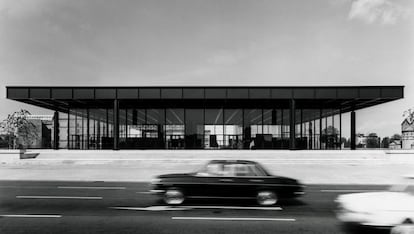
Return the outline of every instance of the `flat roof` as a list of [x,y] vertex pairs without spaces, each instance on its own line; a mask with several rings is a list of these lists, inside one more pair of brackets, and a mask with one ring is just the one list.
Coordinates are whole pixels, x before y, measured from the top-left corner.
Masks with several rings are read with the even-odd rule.
[[6,86],[6,98],[45,108],[66,112],[70,108],[84,107],[111,108],[114,100],[120,100],[122,105],[149,107],[178,107],[198,108],[201,104],[207,107],[223,106],[234,107],[259,107],[276,106],[284,108],[288,107],[289,100],[295,99],[298,108],[340,108],[343,112],[360,109],[403,98],[404,94],[404,86],[181,86],[155,86],[141,87],[123,86],[117,87],[103,86]]

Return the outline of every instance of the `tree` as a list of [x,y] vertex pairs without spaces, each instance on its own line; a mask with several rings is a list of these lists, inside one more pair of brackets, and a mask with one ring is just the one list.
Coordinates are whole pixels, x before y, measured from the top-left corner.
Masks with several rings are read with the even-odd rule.
[[393,134],[395,135],[391,136],[390,142],[398,141],[402,139],[402,136],[399,134]]
[[390,138],[389,137],[385,137],[382,139],[381,146],[383,148],[389,148]]
[[366,142],[367,148],[379,148],[379,139],[376,133],[372,133],[368,134],[367,140]]
[[409,109],[405,111],[404,110],[403,117],[410,123],[412,123],[414,119],[414,110],[411,108]]
[[31,122],[27,118],[30,113],[29,111],[22,109],[20,111],[16,111],[11,114],[9,114],[7,118],[3,120],[0,124],[0,126],[4,131],[8,133],[9,137],[9,148],[25,148],[31,144],[32,144],[34,139],[38,136],[35,125]]

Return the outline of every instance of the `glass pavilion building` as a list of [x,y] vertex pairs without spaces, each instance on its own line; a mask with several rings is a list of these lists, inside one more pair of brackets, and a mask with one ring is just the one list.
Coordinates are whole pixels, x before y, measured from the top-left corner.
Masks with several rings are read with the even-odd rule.
[[60,149],[224,149],[341,149],[342,115],[350,112],[351,149],[355,149],[355,111],[364,108],[403,98],[403,86],[395,86],[281,87],[20,87],[7,87],[7,98],[49,109],[54,111],[54,121],[53,148]]

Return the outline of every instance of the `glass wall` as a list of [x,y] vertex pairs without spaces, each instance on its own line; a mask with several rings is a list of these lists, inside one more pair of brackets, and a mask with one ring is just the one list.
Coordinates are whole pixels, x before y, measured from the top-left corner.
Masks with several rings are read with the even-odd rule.
[[[61,115],[59,115],[60,132],[59,133],[59,148],[78,149],[113,149],[113,121],[112,110],[102,109],[71,109],[68,116],[68,120],[62,119]],[[67,143],[65,148],[65,142]]]
[[340,141],[340,120],[339,110],[333,109],[302,109],[296,111],[296,140],[297,148],[302,149],[340,149],[341,146]]
[[84,134],[84,130],[86,130],[85,124],[87,119],[86,116],[86,110],[84,109],[72,109],[69,114],[69,149],[86,149],[86,143],[85,145],[86,138],[86,134]]
[[166,147],[164,148],[171,149],[184,149],[185,138],[184,117],[184,109],[166,109],[166,121],[164,126],[164,130],[166,138]]
[[[195,109],[173,108],[162,109],[146,108],[120,108],[119,113],[119,148],[124,149],[288,149],[290,137],[290,109],[240,109],[231,108],[221,109]],[[96,108],[89,109],[71,109],[68,114],[61,113],[59,117],[60,130],[59,135],[59,148],[80,149],[112,149],[114,141],[114,113],[112,109]],[[334,109],[297,109],[295,113],[295,141],[297,149],[340,149],[341,145],[340,140],[341,132],[339,111]]]
[[68,114],[66,113],[62,113],[60,112],[58,116],[59,118],[59,149],[67,149],[68,147]]
[[224,137],[223,114],[223,109],[205,109],[204,130],[204,148],[209,149],[213,149],[224,148]]
[[258,148],[262,148],[263,144],[263,118],[262,109],[245,109],[244,112],[244,130],[245,144],[245,148],[254,149]]
[[243,149],[243,110],[241,109],[225,109],[224,112],[224,127],[223,125],[224,133],[224,137],[223,148],[236,149]]
[[202,149],[203,147],[203,140],[204,124],[204,109],[186,109],[185,112],[185,147],[191,149]]

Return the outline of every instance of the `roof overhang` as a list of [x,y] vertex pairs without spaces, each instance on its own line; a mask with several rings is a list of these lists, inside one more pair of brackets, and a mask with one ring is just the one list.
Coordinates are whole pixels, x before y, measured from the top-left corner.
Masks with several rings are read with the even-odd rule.
[[404,94],[404,86],[294,86],[272,87],[255,86],[247,87],[217,87],[213,86],[205,87],[196,86],[176,87],[91,87],[62,87],[40,86],[8,86],[6,91],[8,99],[14,100],[53,110],[65,112],[72,108],[113,108],[113,100],[120,100],[121,106],[141,107],[146,108],[169,107],[184,107],[188,108],[213,107],[211,108],[222,106],[235,108],[276,107],[289,108],[289,100],[294,99],[298,108],[313,109],[335,109],[345,112],[369,107],[403,98]]

